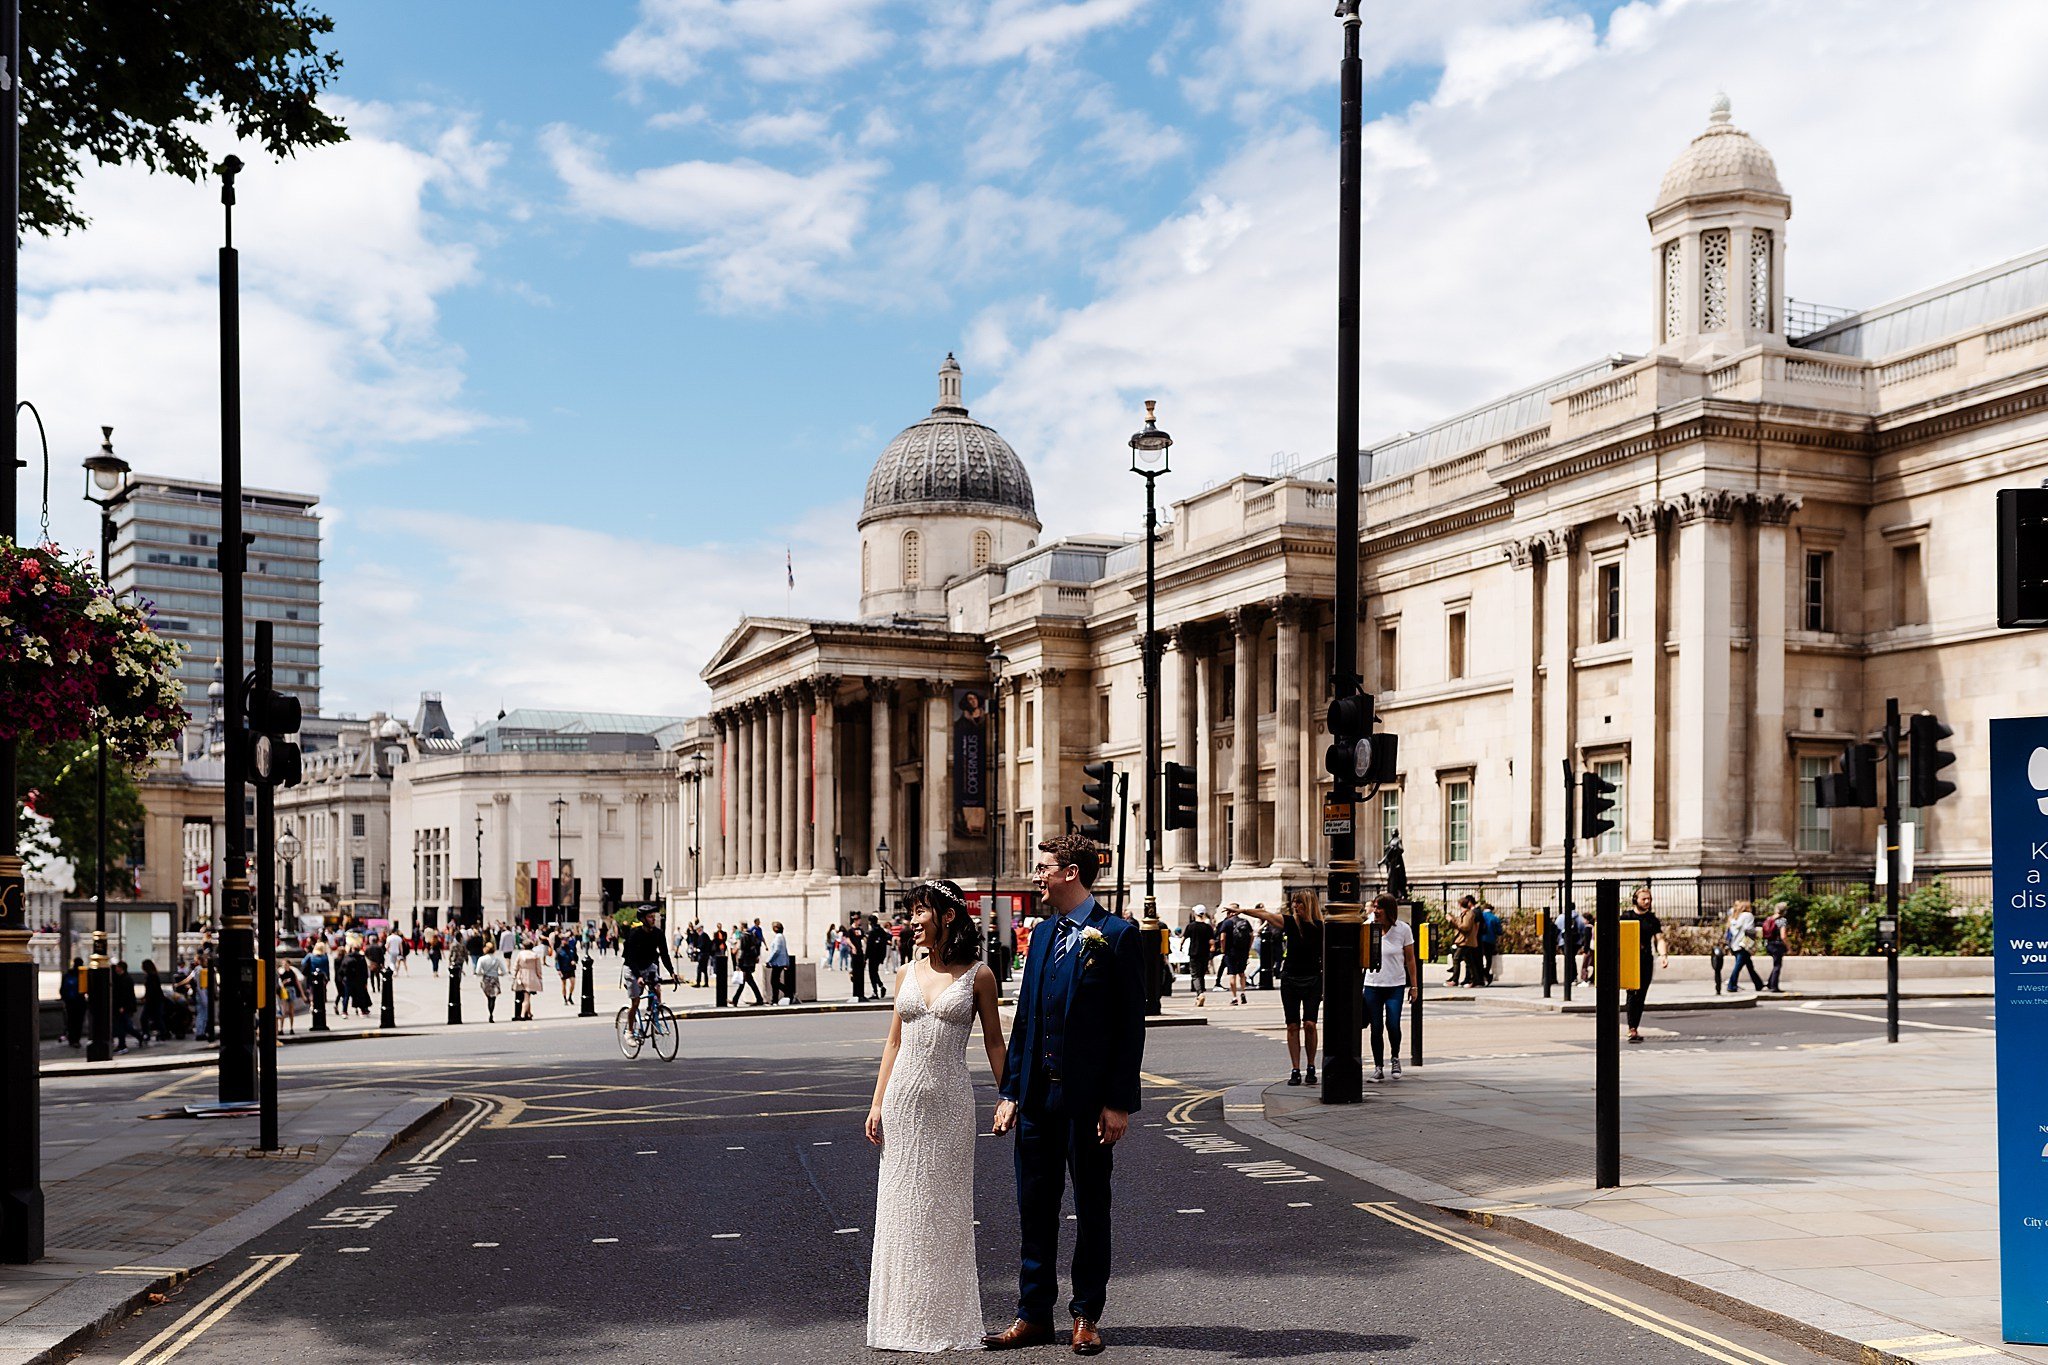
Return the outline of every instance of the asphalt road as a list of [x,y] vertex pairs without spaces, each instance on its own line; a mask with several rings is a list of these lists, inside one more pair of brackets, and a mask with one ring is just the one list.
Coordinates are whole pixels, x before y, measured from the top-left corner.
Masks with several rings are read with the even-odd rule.
[[[293,1078],[295,1084],[447,1087],[470,1097],[450,1118],[93,1345],[81,1359],[255,1362],[618,1360],[771,1362],[879,1360],[862,1345],[877,1158],[861,1136],[882,1020],[863,1015],[692,1022],[678,1062],[620,1059],[607,1026],[560,1024],[388,1042],[350,1045]],[[1146,1103],[1117,1159],[1117,1265],[1104,1325],[1113,1356],[1159,1361],[1644,1362],[1811,1362],[1803,1349],[1563,1256],[1424,1211],[1367,1184],[1241,1137],[1220,1122],[1221,1089],[1275,1071],[1273,1042],[1225,1028],[1156,1030],[1148,1043]],[[1007,1323],[1014,1303],[1014,1212],[1008,1140],[982,1139],[975,1185],[984,1316],[992,1327]],[[1025,1359],[1066,1358],[1063,1346],[1022,1352]]]

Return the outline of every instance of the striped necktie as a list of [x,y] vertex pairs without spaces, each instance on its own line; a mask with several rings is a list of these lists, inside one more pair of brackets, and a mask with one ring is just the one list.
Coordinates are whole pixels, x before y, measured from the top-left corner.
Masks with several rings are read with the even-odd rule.
[[1078,927],[1074,921],[1063,916],[1058,923],[1058,933],[1052,965],[1056,971],[1060,967],[1068,950],[1078,935]]

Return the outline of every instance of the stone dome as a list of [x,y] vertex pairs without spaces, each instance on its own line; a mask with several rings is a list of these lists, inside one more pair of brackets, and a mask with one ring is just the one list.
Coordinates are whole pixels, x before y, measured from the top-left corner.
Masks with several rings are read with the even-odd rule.
[[941,368],[939,401],[930,416],[904,429],[885,448],[869,475],[861,520],[907,508],[970,510],[992,508],[1036,522],[1034,492],[1027,472],[1013,448],[992,428],[971,419],[962,399],[962,370],[950,352]]
[[1787,199],[1770,153],[1751,137],[1731,124],[1731,105],[1725,94],[1717,96],[1711,108],[1709,125],[1671,165],[1663,177],[1652,215],[1688,198],[1753,193]]

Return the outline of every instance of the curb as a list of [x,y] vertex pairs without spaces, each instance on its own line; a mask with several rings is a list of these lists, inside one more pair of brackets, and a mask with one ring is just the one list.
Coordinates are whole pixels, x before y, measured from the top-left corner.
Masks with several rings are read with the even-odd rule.
[[[1494,1211],[1498,1202],[1477,1198],[1402,1170],[1287,1132],[1263,1117],[1265,1084],[1233,1086],[1223,1097],[1223,1123],[1253,1137],[1445,1213],[1553,1249],[1709,1309],[1731,1319],[1772,1332],[1816,1352],[1863,1365],[1917,1365],[1916,1360],[1866,1343],[1928,1335],[1931,1329],[1892,1318],[1694,1250],[1677,1246],[1571,1209]],[[1788,1305],[1788,1311],[1760,1307],[1765,1301]]]
[[[158,1058],[148,1057],[106,1062],[64,1061],[42,1063],[38,1069],[39,1078],[46,1080],[147,1073],[215,1066],[219,1062],[217,1050],[181,1053]],[[353,1030],[287,1036],[279,1039],[280,1048],[358,1040],[422,1036],[418,1028]]]
[[168,1268],[164,1273],[138,1285],[135,1278],[103,1279],[94,1274],[73,1282],[0,1329],[0,1359],[11,1365],[53,1365],[65,1354],[112,1327],[156,1296],[172,1291],[199,1270],[274,1227],[345,1182],[451,1107],[450,1095],[405,1099],[343,1141],[333,1156],[316,1169],[237,1214],[150,1259]]

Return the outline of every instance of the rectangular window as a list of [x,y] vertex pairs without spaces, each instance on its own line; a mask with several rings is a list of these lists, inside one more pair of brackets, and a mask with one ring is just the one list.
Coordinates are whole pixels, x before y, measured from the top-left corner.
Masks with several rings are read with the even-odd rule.
[[1262,711],[1268,714],[1277,712],[1279,643],[1276,637],[1272,651],[1265,656],[1265,684]]
[[1621,760],[1599,761],[1592,766],[1595,774],[1613,785],[1612,808],[1613,828],[1600,836],[1596,843],[1595,852],[1601,854],[1618,854],[1625,851],[1626,833],[1626,764]]
[[1825,551],[1809,551],[1804,556],[1803,601],[1802,626],[1807,632],[1826,632],[1832,629],[1829,607],[1829,587],[1832,553]]
[[1449,613],[1447,619],[1447,677],[1454,680],[1465,678],[1467,671],[1467,611],[1461,608]]
[[1596,570],[1595,604],[1596,618],[1595,636],[1598,642],[1609,642],[1623,637],[1622,563],[1617,560],[1599,564]]
[[365,862],[363,858],[358,857],[351,860],[351,874],[352,888],[358,892],[364,891],[366,884],[366,875]]
[[1099,731],[1103,743],[1108,743],[1111,737],[1112,719],[1111,693],[1106,690],[1099,694]]
[[1444,845],[1446,862],[1457,863],[1469,861],[1471,857],[1471,781],[1461,779],[1444,784],[1445,812]]
[[1826,853],[1831,851],[1831,812],[1817,804],[1817,780],[1833,771],[1835,761],[1827,757],[1800,756],[1798,760],[1798,820],[1797,847],[1800,852]]
[[1380,851],[1382,855],[1400,836],[1400,794],[1398,789],[1389,787],[1382,790],[1379,795]]
[[1035,725],[1035,698],[1027,698],[1024,703],[1022,731],[1019,747],[1035,747],[1036,732]]
[[351,833],[353,837],[360,838],[365,837],[366,831],[366,816],[361,813],[351,813]]
[[1380,690],[1390,692],[1398,689],[1398,626],[1391,624],[1385,624],[1380,627],[1378,663],[1379,671],[1378,683]]
[[1236,811],[1234,803],[1224,806],[1223,855],[1218,859],[1219,863],[1227,863],[1234,857],[1235,843],[1234,835]]
[[1893,550],[1893,570],[1892,579],[1894,624],[1900,626],[1924,624],[1928,617],[1922,549],[1919,543],[1896,545]]

